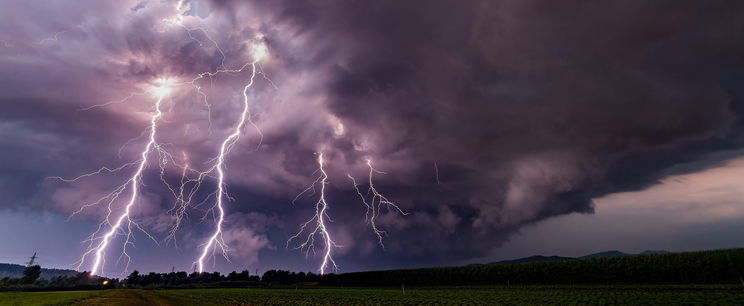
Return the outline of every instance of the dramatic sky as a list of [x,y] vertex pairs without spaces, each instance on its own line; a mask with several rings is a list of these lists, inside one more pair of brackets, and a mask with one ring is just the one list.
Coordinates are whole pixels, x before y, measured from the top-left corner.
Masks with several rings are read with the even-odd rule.
[[[0,2],[0,262],[19,262],[37,250],[45,266],[69,267],[86,251],[85,241],[106,217],[107,204],[91,205],[131,177],[134,166],[66,183],[50,176],[68,178],[137,161],[145,145],[156,96],[150,91],[163,78],[173,84],[191,80],[200,73],[239,68],[252,60],[254,46],[265,46],[269,54],[259,62],[261,73],[247,92],[255,128],[248,125],[226,159],[226,182],[228,195],[224,232],[230,263],[218,253],[208,261],[208,270],[259,269],[316,270],[322,257],[296,250],[297,242],[286,242],[314,214],[317,191],[291,201],[318,177],[316,155],[323,152],[326,160],[329,232],[340,247],[332,250],[341,271],[461,264],[540,254],[572,256],[614,248],[633,253],[647,249],[690,250],[744,246],[744,136],[744,1],[622,1],[376,0],[282,0],[272,1],[190,0],[178,8],[178,1],[6,0]],[[178,162],[203,171],[213,163],[223,139],[232,132],[241,112],[242,91],[250,72],[224,73],[190,85],[174,86],[164,101],[156,137],[164,151],[162,174],[153,151],[130,217],[154,238],[135,228],[129,249],[131,268],[149,271],[189,270],[213,229],[215,173],[207,177],[176,233],[176,242],[165,240],[175,223],[174,196],[163,181],[177,186],[182,174]],[[374,176],[375,187],[408,214],[383,209],[375,223],[387,233],[382,249],[365,217],[366,210],[346,174],[354,175],[366,195],[369,158],[380,172]],[[127,258],[118,260],[125,238],[117,235],[106,254],[104,274],[119,275]],[[112,215],[121,214],[126,195],[112,204]],[[88,257],[81,268],[91,268]]]

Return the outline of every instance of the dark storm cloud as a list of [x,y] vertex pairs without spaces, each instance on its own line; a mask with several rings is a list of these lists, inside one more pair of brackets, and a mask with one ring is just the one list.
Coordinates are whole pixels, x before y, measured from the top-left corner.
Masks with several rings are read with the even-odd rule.
[[[348,161],[366,153],[394,167],[396,175],[404,175],[400,195],[427,217],[404,219],[397,236],[389,242],[413,251],[420,247],[439,254],[437,242],[413,245],[421,232],[438,233],[419,241],[439,240],[451,251],[479,254],[500,243],[499,233],[509,232],[519,225],[570,212],[592,212],[591,199],[604,193],[643,187],[654,182],[667,166],[694,159],[707,151],[736,147],[740,96],[725,86],[729,72],[742,70],[742,45],[737,38],[744,28],[742,4],[730,1],[707,2],[573,1],[554,3],[543,1],[428,1],[290,1],[255,4],[308,41],[303,52],[333,53],[311,68],[328,74],[324,85],[329,111],[340,118],[363,151],[345,150]],[[446,222],[432,222],[451,206],[460,211],[455,225],[461,235],[449,237],[431,229],[445,228]],[[434,161],[439,165],[441,186],[433,185],[431,168]],[[217,1],[222,6],[234,11],[240,2]],[[430,231],[407,230],[414,225]],[[450,186],[449,193],[436,190]],[[460,248],[456,241],[468,242]],[[426,197],[433,192],[440,198]]]
[[[230,239],[251,250],[275,250],[311,212],[306,203],[293,207],[287,203],[310,182],[314,169],[313,152],[325,151],[329,159],[333,224],[345,262],[365,262],[369,267],[450,262],[485,255],[525,224],[572,212],[592,213],[592,198],[613,192],[646,187],[665,174],[694,169],[664,169],[718,150],[739,147],[740,124],[744,55],[744,4],[734,1],[332,1],[213,1],[205,4],[192,1],[189,16],[207,26],[225,54],[230,68],[245,60],[246,42],[262,34],[271,54],[263,67],[278,88],[261,81],[251,95],[256,121],[265,135],[263,145],[256,152],[257,134],[250,130],[230,157],[230,189],[239,202],[231,208],[233,223],[262,223],[234,227]],[[79,108],[123,97],[160,77],[186,78],[219,67],[222,56],[196,31],[196,40],[177,28],[164,28],[162,20],[173,16],[173,3],[123,1],[113,5],[93,1],[61,8],[59,3],[34,2],[0,5],[0,24],[4,29],[0,38],[13,46],[0,49],[0,120],[3,150],[1,188],[16,188],[9,178],[18,175],[33,183],[33,205],[55,207],[67,212],[104,186],[59,187],[41,179],[47,175],[78,174],[103,164],[115,166],[118,146],[142,132],[150,106],[146,98],[88,112],[75,112]],[[218,137],[232,125],[241,78],[234,76],[218,79],[210,90],[214,135],[210,133],[200,98],[177,92],[168,108],[161,137],[173,143],[173,152],[188,150],[196,161],[213,155]],[[347,171],[363,181],[366,157],[387,174],[377,176],[378,188],[412,214],[404,217],[386,212],[378,221],[388,232],[385,251],[380,251],[364,219],[364,210],[346,180]],[[34,43],[64,29],[58,41]],[[169,201],[150,194],[151,203],[161,202],[165,212]],[[21,21],[22,16],[41,16],[35,24]],[[137,141],[122,152],[135,157]],[[284,235],[273,235],[269,242],[264,233],[278,230]],[[241,256],[255,262],[255,257],[240,249]],[[198,243],[202,234],[188,234]],[[151,222],[161,229],[163,220]]]

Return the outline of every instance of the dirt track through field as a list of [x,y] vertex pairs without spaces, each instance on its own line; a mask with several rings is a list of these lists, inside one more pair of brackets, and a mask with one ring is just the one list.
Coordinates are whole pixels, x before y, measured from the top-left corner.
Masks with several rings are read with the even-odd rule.
[[92,305],[155,305],[159,306],[176,305],[217,305],[203,300],[189,299],[161,294],[156,291],[142,290],[115,290],[104,295],[88,299],[77,301],[73,305],[85,306]]

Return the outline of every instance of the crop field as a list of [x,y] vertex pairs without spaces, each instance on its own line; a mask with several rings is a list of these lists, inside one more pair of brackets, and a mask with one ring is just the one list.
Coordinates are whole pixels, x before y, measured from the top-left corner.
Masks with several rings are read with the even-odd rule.
[[62,305],[84,300],[99,296],[103,294],[107,294],[109,290],[100,290],[98,291],[71,291],[49,292],[0,292],[0,305]]
[[0,293],[0,305],[245,305],[387,305],[395,304],[410,305],[429,304],[448,305],[500,305],[528,304],[533,305],[602,305],[629,304],[662,305],[674,304],[717,305],[740,304],[744,299],[744,288],[740,285],[736,286],[616,286],[612,287],[582,286],[563,287],[559,286],[500,287],[480,288],[432,288],[406,289],[404,294],[403,289],[321,288],[283,289],[180,289],[158,290],[129,290],[125,289],[81,292],[50,292]]

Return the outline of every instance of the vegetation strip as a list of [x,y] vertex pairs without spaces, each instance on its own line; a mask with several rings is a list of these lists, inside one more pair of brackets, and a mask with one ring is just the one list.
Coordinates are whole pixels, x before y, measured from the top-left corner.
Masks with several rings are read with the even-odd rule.
[[362,305],[393,304],[411,305],[430,304],[458,305],[509,304],[572,304],[579,302],[586,304],[639,304],[650,305],[673,304],[714,304],[718,305],[737,304],[744,300],[744,289],[730,286],[711,285],[707,286],[643,286],[637,285],[618,288],[607,286],[554,286],[490,287],[466,288],[408,288],[404,291],[399,288],[318,288],[275,289],[235,288],[211,289],[184,289],[154,290],[125,289],[94,291],[46,292],[24,292],[0,293],[0,305],[46,305],[50,304],[69,305],[269,305],[345,305],[349,304]]

